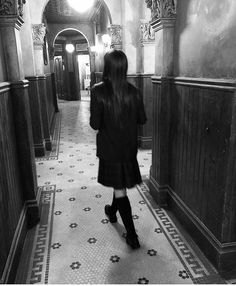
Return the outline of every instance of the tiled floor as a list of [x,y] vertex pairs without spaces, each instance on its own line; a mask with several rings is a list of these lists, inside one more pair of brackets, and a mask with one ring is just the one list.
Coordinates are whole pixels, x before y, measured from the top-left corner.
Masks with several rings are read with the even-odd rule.
[[89,127],[89,102],[86,98],[79,102],[71,102],[61,101],[59,105],[60,111],[57,122],[54,136],[53,151],[45,157],[37,160],[37,168],[41,213],[41,221],[35,228],[30,231],[26,241],[24,255],[22,259],[16,282],[20,283],[59,284],[180,284],[207,283],[225,283],[197,248],[184,237],[180,229],[172,220],[165,210],[159,208],[152,199],[145,181],[148,177],[151,161],[151,151],[147,150],[138,152],[138,159],[144,182],[141,186],[128,190],[128,194],[132,205],[134,222],[140,240],[141,248],[137,250],[132,250],[126,245],[124,237],[125,231],[119,216],[117,224],[111,224],[104,213],[104,205],[111,202],[113,189],[101,186],[96,182],[97,177],[98,161],[96,157],[95,132]]

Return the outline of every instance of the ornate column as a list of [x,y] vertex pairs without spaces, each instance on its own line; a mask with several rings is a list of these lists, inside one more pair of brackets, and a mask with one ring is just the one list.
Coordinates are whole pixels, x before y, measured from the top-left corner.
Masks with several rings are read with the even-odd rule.
[[27,208],[27,215],[29,224],[31,225],[38,221],[39,217],[39,212],[36,198],[37,194],[37,188],[36,169],[33,145],[32,127],[30,113],[28,89],[29,84],[27,80],[24,80],[24,75],[20,37],[19,32],[23,22],[22,15],[24,0],[2,0],[0,3],[0,30],[2,37],[3,48],[7,71],[7,78],[11,83],[11,88],[12,104],[14,116],[13,121],[14,121],[16,138],[17,152],[19,160],[19,167],[22,187],[23,199]]
[[122,50],[122,26],[120,25],[110,24],[112,25],[108,28],[111,39],[111,47],[119,50]]
[[140,126],[139,131],[139,146],[143,149],[151,149],[152,145],[152,114],[152,103],[153,99],[152,88],[152,83],[151,78],[154,74],[155,68],[155,35],[153,30],[148,20],[144,19],[140,19],[140,29],[139,27],[140,34],[140,49],[141,53],[140,64],[140,74],[138,75],[140,79],[140,88],[143,95],[143,98],[148,120],[145,125]]
[[176,4],[177,0],[145,0],[147,7],[151,9],[151,19],[150,23],[155,33],[155,75],[152,79],[153,85],[153,129],[152,160],[152,165],[150,173],[150,182],[152,195],[158,202],[162,206],[167,204],[167,197],[169,177],[169,156],[170,152],[169,147],[169,131],[170,123],[169,125],[170,107],[170,82],[169,77],[173,75],[174,49],[173,51],[174,37],[174,30],[176,15]]
[[151,12],[152,18],[150,23],[155,33],[156,43],[156,62],[155,71],[156,75],[160,75],[165,77],[169,76],[173,74],[173,52],[174,34],[174,30],[176,15],[176,4],[177,0],[145,0],[147,4],[148,8],[150,8]]
[[46,77],[44,73],[44,57],[43,53],[44,39],[46,32],[46,28],[44,24],[40,24],[33,24],[32,27],[32,33],[34,48],[35,60],[35,64],[36,74],[38,77],[39,93],[41,108],[41,115],[43,123],[43,132],[45,144],[45,149],[51,151],[52,149],[52,145],[50,132],[50,128],[48,112],[47,92],[46,85]]

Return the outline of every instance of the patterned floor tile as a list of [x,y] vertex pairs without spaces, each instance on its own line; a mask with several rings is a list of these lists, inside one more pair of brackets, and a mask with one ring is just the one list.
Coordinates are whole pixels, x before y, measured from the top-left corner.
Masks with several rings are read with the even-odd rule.
[[[134,223],[140,240],[141,248],[134,251],[125,244],[125,230],[118,214],[118,223],[111,224],[104,213],[104,206],[112,201],[112,189],[101,186],[97,182],[98,161],[96,157],[96,132],[89,127],[89,103],[87,99],[80,102],[60,102],[59,106],[61,115],[60,134],[54,144],[58,146],[58,157],[54,156],[54,160],[43,160],[37,161],[38,184],[43,195],[42,200],[42,205],[48,204],[44,216],[36,231],[26,283],[53,284],[184,284],[203,283],[211,278],[216,280],[220,278],[213,268],[201,260],[182,235],[168,215],[164,210],[157,207],[151,197],[147,186],[145,182],[136,188],[129,189],[128,193],[132,206]],[[151,150],[139,150],[138,159],[143,178],[148,178],[151,162]]]

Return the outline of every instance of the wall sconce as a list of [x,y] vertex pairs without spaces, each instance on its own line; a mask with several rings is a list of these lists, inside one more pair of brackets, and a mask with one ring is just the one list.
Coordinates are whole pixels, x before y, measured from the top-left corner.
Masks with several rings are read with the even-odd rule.
[[75,49],[75,48],[73,44],[66,44],[66,47],[65,48],[68,53],[73,53]]

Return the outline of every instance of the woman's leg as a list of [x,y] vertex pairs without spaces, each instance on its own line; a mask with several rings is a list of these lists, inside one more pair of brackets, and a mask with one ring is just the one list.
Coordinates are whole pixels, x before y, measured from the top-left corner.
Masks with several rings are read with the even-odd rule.
[[115,196],[115,192],[113,192],[113,197],[112,204],[110,205],[106,205],[105,208],[105,214],[108,216],[111,223],[116,223],[117,221],[116,213],[118,209],[117,206],[116,198]]
[[114,192],[116,200],[117,207],[118,209],[124,225],[127,232],[126,239],[127,244],[128,244],[134,249],[138,248],[140,247],[134,225],[132,216],[132,212],[130,203],[129,199],[127,195],[126,189],[121,189],[119,190],[114,190]]

